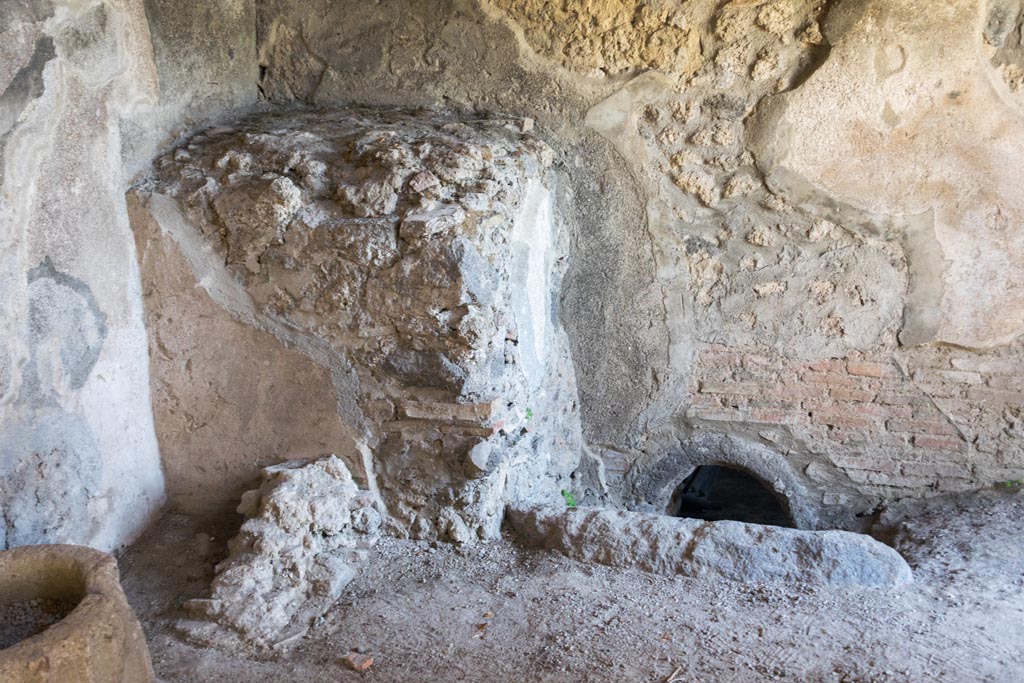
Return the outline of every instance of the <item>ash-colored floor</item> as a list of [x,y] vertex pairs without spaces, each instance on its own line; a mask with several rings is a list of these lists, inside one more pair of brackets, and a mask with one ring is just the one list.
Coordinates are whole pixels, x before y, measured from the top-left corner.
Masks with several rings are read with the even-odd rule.
[[[909,513],[911,521],[900,525],[900,514],[887,515],[887,533],[915,569],[916,585],[898,590],[825,590],[793,585],[757,585],[656,576],[577,563],[551,554],[520,550],[508,541],[470,549],[386,540],[377,547],[370,563],[320,625],[288,654],[274,657],[238,656],[191,647],[177,639],[172,626],[183,600],[203,595],[230,527],[218,529],[170,513],[121,558],[124,587],[145,626],[159,679],[168,683],[383,682],[662,682],[680,666],[679,682],[696,683],[783,681],[857,683],[937,681],[1019,683],[1024,680],[1024,493],[1002,490],[936,501]],[[367,673],[349,672],[338,660],[355,647],[374,655],[375,663]],[[219,536],[205,558],[200,531]]]

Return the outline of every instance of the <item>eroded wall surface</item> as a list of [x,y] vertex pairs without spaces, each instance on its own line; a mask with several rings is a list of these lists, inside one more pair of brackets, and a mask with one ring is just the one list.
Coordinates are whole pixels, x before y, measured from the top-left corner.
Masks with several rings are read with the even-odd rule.
[[746,466],[808,511],[805,525],[853,525],[885,500],[988,485],[1024,474],[1020,424],[1024,360],[1018,338],[1022,330],[1019,166],[1020,3],[952,0],[922,6],[867,0],[852,2],[532,2],[528,0],[337,2],[262,1],[258,5],[260,89],[271,102],[398,104],[497,110],[532,117],[570,180],[559,209],[573,224],[573,246],[560,315],[570,335],[586,439],[604,465],[604,485],[592,478],[591,493],[635,507],[663,509],[669,494],[694,464],[711,461]]
[[155,174],[132,193],[133,219],[139,240],[155,364],[157,422],[172,496],[191,509],[228,507],[255,458],[309,455],[309,448],[331,449],[385,506],[390,527],[398,534],[465,542],[496,537],[508,501],[557,501],[580,457],[580,433],[573,368],[556,307],[566,257],[565,233],[550,200],[557,181],[550,148],[525,131],[530,123],[515,119],[375,109],[340,108],[256,116],[201,133],[157,161]]
[[195,38],[217,34],[221,46],[235,46],[237,61],[209,53],[203,70],[174,71],[174,59],[157,60],[182,17],[153,22],[147,13],[159,4],[131,0],[78,1],[12,0],[0,4],[0,271],[4,294],[0,309],[0,547],[66,541],[110,550],[139,533],[164,498],[163,480],[152,418],[147,353],[137,263],[123,195],[135,171],[147,165],[156,149],[191,121],[256,98],[252,81],[213,83],[210,75],[255,70],[251,40],[255,21],[253,4],[238,3],[240,14],[178,37],[196,54]]
[[[191,510],[213,511],[274,459],[341,451],[358,474],[373,451],[360,430],[359,390],[348,375],[222,306],[215,290],[192,288],[189,255],[140,202],[134,243],[123,193],[131,178],[178,137],[256,105],[390,105],[525,116],[554,151],[550,207],[570,237],[556,310],[572,352],[586,452],[573,487],[594,499],[660,511],[692,465],[712,462],[745,466],[788,497],[803,526],[852,525],[886,501],[1024,478],[1024,387],[1021,156],[1024,53],[1018,0],[848,1],[490,0],[237,0],[205,4],[170,0],[9,0],[0,5],[0,274],[6,295],[0,305],[0,501],[5,545],[63,539],[110,548],[139,530],[163,493],[149,397],[156,403],[159,446],[175,500]],[[382,423],[399,408],[378,403]],[[149,288],[139,285],[136,245]],[[252,373],[251,362],[287,372]]]

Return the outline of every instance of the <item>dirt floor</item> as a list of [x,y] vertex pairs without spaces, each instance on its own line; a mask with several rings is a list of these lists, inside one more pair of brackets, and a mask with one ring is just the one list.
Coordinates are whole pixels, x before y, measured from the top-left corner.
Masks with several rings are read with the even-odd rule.
[[[508,541],[468,549],[392,540],[383,540],[344,597],[313,631],[284,654],[242,656],[195,648],[181,641],[172,628],[184,599],[203,596],[232,528],[217,528],[170,513],[121,558],[123,584],[145,627],[159,680],[170,683],[379,682],[447,681],[526,682],[663,682],[678,668],[677,682],[692,683],[783,681],[854,683],[924,681],[1021,683],[1024,676],[1024,492],[1002,489],[958,498],[943,498],[885,513],[876,534],[897,546],[915,570],[916,584],[899,590],[813,588],[797,585],[765,585],[666,577],[577,563],[552,554],[523,550]],[[374,665],[363,674],[346,669],[340,659],[354,649],[374,656]]]

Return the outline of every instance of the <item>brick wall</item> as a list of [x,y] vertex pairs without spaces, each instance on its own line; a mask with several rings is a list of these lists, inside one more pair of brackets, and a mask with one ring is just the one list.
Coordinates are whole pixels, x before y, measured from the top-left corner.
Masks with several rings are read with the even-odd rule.
[[868,496],[889,499],[932,492],[961,490],[1024,477],[1024,345],[1019,343],[1001,351],[974,353],[958,349],[920,348],[881,354],[807,360],[787,358],[753,349],[710,344],[701,346],[688,416],[695,424],[727,430],[739,424],[760,427],[767,438],[783,430],[820,465],[806,474],[826,473],[832,480],[838,472],[847,485]]

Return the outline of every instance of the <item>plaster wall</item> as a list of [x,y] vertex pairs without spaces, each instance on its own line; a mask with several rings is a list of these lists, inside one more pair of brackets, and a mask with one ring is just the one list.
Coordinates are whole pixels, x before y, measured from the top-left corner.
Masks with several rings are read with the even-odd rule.
[[158,146],[204,117],[256,100],[253,78],[240,78],[247,69],[255,73],[252,42],[254,11],[252,3],[225,3],[186,24],[188,13],[162,14],[163,5],[132,0],[87,1],[9,0],[0,5],[0,274],[4,293],[0,314],[0,547],[49,542],[86,544],[109,550],[135,537],[163,501],[164,485],[150,405],[149,371],[138,267],[123,194],[136,171],[148,165]]

